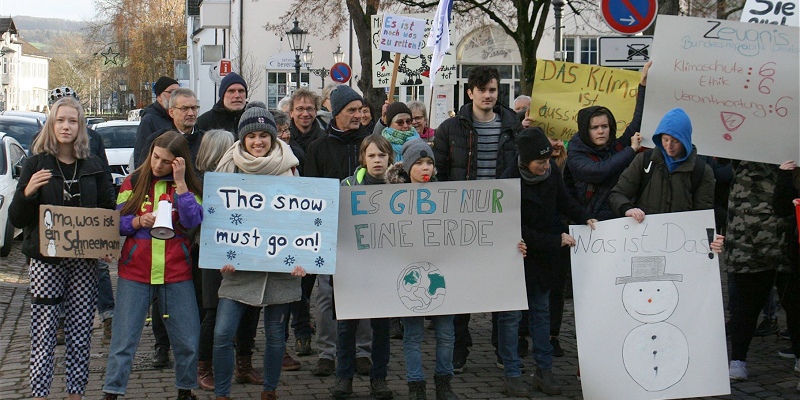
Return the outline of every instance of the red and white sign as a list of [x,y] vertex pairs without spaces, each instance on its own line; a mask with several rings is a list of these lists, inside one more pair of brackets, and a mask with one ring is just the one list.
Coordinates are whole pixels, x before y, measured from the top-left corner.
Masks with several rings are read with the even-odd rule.
[[601,0],[601,10],[604,20],[611,29],[621,34],[632,35],[643,31],[649,27],[655,20],[658,10],[657,0]]
[[231,60],[227,59],[221,59],[219,62],[219,74],[222,78],[223,77],[227,75],[231,72],[232,72],[232,65]]
[[348,64],[341,62],[334,64],[331,68],[330,75],[331,79],[337,82],[342,83],[346,83],[351,77],[352,71]]

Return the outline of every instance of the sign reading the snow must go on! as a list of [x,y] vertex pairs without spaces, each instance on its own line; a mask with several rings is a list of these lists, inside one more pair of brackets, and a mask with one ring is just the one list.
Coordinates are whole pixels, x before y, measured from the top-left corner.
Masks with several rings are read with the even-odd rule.
[[200,268],[219,269],[229,263],[239,270],[277,272],[291,272],[295,266],[302,266],[308,273],[331,274],[335,273],[338,214],[339,182],[334,179],[308,178],[226,173],[207,173],[204,177],[203,203],[204,217],[201,227],[201,241],[199,262]]
[[337,319],[438,315],[527,309],[523,258],[517,247],[520,236],[520,183],[518,179],[355,186],[341,188],[337,269],[334,282]]

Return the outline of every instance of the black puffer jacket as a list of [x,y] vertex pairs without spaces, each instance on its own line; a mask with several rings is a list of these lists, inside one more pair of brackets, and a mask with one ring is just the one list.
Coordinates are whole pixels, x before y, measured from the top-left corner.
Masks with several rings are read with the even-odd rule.
[[[555,282],[557,274],[563,273],[561,248],[561,236],[564,227],[556,216],[558,212],[577,222],[583,224],[592,217],[568,193],[557,165],[551,159],[550,164],[551,173],[544,181],[534,184],[527,183],[524,179],[520,179],[521,217],[522,237],[528,247],[527,255],[524,261],[527,285],[537,282],[549,290]],[[504,173],[501,178],[521,178],[519,166],[515,164]]]
[[[9,217],[11,224],[18,228],[23,228],[24,234],[22,253],[29,257],[51,263],[58,263],[60,258],[45,257],[40,254],[39,243],[39,206],[43,204],[58,205],[64,205],[63,197],[64,179],[59,170],[55,156],[48,154],[38,154],[30,157],[25,160],[14,197],[9,207]],[[109,194],[114,193],[109,189],[110,183],[106,177],[100,159],[91,154],[87,159],[78,160],[78,169],[77,173],[80,190],[80,207],[113,209],[115,205],[115,198]],[[47,169],[53,172],[52,178],[31,197],[26,197],[24,191],[33,173],[43,169]]]
[[[436,130],[433,149],[435,156],[438,181],[449,181],[475,180],[477,175],[477,133],[472,125],[473,117],[472,102],[461,107],[457,115],[444,121]],[[500,176],[509,167],[516,164],[517,150],[514,141],[516,135],[522,128],[521,124],[514,111],[501,105],[495,105],[494,112],[501,117],[501,134],[499,139],[496,169],[496,177]]]
[[161,104],[156,101],[145,108],[138,127],[135,143],[134,152],[134,165],[138,166],[142,161],[141,157],[145,157],[149,148],[144,146],[148,137],[154,133],[160,131],[174,127],[172,119],[168,112]]
[[237,134],[239,121],[244,111],[244,109],[236,111],[230,111],[223,106],[222,99],[220,99],[212,108],[212,109],[199,116],[196,122],[195,127],[205,132],[214,129],[223,129],[233,133],[238,138]]
[[334,129],[333,122],[328,125],[325,136],[314,141],[308,146],[305,157],[304,176],[310,177],[334,178],[340,181],[348,177],[359,165],[359,148],[363,139],[369,134],[362,128],[357,130],[344,132]]

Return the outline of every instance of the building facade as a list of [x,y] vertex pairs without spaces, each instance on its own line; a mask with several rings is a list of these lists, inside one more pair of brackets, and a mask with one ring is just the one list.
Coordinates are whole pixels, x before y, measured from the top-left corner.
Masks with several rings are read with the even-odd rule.
[[47,105],[48,93],[48,73],[49,59],[35,47],[23,40],[16,28],[12,18],[0,18],[0,110],[43,111]]

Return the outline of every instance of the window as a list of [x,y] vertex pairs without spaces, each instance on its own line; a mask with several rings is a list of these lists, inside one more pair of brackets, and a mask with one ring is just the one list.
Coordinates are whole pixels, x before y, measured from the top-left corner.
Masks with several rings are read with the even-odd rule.
[[[266,104],[269,109],[277,109],[278,102],[283,98],[290,95],[295,88],[294,79],[296,74],[292,71],[280,71],[278,72],[267,72],[267,99]],[[306,72],[301,72],[301,79],[300,86],[308,88],[309,86],[309,74]]]
[[568,62],[597,65],[598,61],[598,56],[597,37],[566,37],[563,44],[564,60]]

